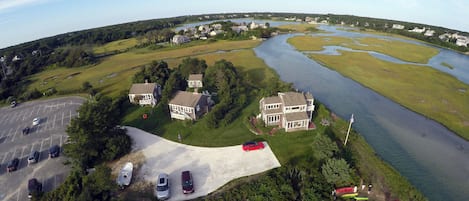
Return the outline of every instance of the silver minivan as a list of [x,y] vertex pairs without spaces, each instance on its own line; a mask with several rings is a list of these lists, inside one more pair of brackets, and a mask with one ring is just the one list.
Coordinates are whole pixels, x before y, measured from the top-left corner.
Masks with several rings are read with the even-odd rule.
[[161,173],[158,177],[156,186],[155,191],[155,192],[157,199],[161,200],[165,200],[170,198],[170,186],[169,175],[165,173]]

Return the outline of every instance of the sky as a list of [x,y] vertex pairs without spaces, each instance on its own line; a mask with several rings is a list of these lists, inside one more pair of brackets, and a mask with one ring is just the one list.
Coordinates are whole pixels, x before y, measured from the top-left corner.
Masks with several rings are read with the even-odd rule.
[[469,32],[469,0],[324,0],[320,1],[314,0],[292,0],[288,1],[272,0],[236,0],[232,1],[220,0],[181,0],[177,1],[163,0],[0,0],[0,49],[25,42],[69,32],[109,25],[141,20],[171,17],[185,15],[238,12],[290,12],[324,14],[346,14],[359,16],[380,18],[420,23],[445,27],[462,31]]

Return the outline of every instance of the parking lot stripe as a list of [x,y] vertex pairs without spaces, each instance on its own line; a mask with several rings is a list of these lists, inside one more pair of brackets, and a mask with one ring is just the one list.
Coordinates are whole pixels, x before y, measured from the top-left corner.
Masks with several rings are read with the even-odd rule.
[[56,116],[56,114],[54,114],[54,117],[53,124],[52,128],[55,128]]
[[15,139],[16,135],[18,132],[19,127],[17,127],[13,135],[11,142],[13,142]]
[[51,135],[50,140],[50,146],[48,147],[52,147],[52,145],[53,139]]
[[34,149],[35,144],[34,142],[31,146],[30,152],[28,153],[32,153]]
[[6,152],[4,155],[2,162],[3,165],[7,157],[10,152]]
[[64,121],[63,123],[64,119],[64,112],[62,112],[62,124],[61,124],[63,127]]
[[15,148],[13,154],[12,153],[12,158],[14,158],[15,157],[17,148]]
[[22,150],[20,158],[22,158],[24,156],[24,152],[26,148],[26,146],[24,146]]
[[19,201],[20,195],[20,191],[17,191],[17,201]]
[[72,115],[72,111],[70,109],[69,113],[70,111],[69,116],[69,122],[68,123],[72,122],[71,121]]

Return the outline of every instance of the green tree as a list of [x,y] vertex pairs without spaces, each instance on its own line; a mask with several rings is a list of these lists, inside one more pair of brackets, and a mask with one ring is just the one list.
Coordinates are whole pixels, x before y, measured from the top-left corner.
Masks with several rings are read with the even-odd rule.
[[349,166],[349,164],[343,159],[335,159],[334,158],[326,160],[325,164],[322,165],[322,173],[328,183],[334,184],[338,186],[346,185],[352,182],[352,175],[351,177],[352,170]]
[[[130,138],[118,137],[125,135],[125,131],[118,127],[117,126],[120,120],[118,107],[114,105],[111,99],[107,97],[97,97],[97,100],[93,100],[86,102],[80,107],[78,111],[80,115],[72,120],[67,129],[71,143],[65,146],[65,152],[82,168],[92,167],[100,162],[113,159],[129,151],[130,151]],[[114,138],[119,138],[120,146],[116,148],[108,141],[114,141]],[[126,142],[121,142],[121,140],[129,140]]]
[[191,74],[204,74],[206,69],[207,69],[207,65],[205,60],[196,58],[192,58],[188,57],[190,58],[185,58],[179,66],[179,71],[180,71],[182,76],[187,79],[190,73]]
[[86,92],[89,92],[90,89],[94,87],[89,83],[91,82],[86,81],[82,83],[82,90]]
[[325,135],[319,134],[315,140],[312,144],[313,152],[314,157],[319,160],[323,160],[327,158],[331,158],[335,153],[339,151],[337,144],[332,141],[329,137]]

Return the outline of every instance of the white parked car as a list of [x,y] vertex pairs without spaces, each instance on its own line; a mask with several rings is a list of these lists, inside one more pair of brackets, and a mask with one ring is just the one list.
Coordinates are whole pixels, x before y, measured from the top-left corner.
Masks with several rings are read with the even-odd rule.
[[156,196],[158,200],[165,200],[170,198],[170,188],[169,175],[165,173],[160,173],[162,174],[159,174],[155,191]]
[[39,124],[40,123],[40,119],[38,118],[34,118],[33,121],[33,126],[35,126]]

